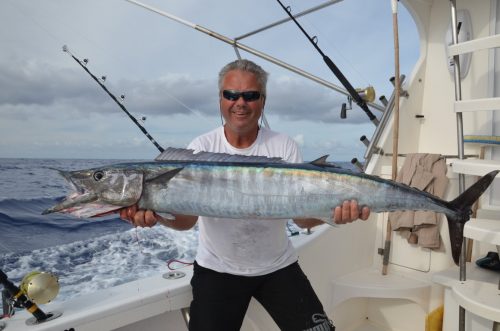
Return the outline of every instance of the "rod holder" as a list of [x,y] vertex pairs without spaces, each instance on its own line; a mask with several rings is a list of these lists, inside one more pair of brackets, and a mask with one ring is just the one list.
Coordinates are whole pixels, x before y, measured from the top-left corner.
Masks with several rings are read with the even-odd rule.
[[360,141],[367,147],[369,146],[370,142],[366,136],[364,135],[360,137]]
[[[400,91],[400,96],[407,98],[409,97],[409,93],[401,88]],[[393,76],[389,79],[391,83],[395,88],[395,77]],[[401,75],[401,80],[400,78],[401,86],[403,81],[402,79],[404,79],[404,75]]]
[[390,80],[389,78],[391,84],[395,87],[395,77],[393,76],[391,78],[390,76]]
[[346,103],[342,103],[341,107],[340,118],[342,119],[346,119],[347,117],[347,107]]
[[351,165],[352,164],[358,168],[359,170],[364,171],[363,165],[361,164],[357,158],[353,158],[351,161]]
[[383,95],[379,97],[379,100],[386,108],[388,104],[388,101],[384,95]]
[[[360,137],[360,141],[368,148],[369,148],[371,141],[364,135]],[[373,152],[376,154],[380,154],[384,155],[384,153],[382,149],[378,147],[374,146],[373,148]]]

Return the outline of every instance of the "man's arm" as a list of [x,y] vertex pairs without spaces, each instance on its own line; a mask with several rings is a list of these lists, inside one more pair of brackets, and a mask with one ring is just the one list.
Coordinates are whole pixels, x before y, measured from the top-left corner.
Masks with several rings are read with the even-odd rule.
[[[337,207],[332,210],[332,218],[336,224],[343,224],[350,223],[358,219],[367,220],[370,214],[370,209],[365,206],[360,209],[356,200],[350,201],[344,201],[342,205]],[[315,226],[323,224],[324,222],[318,219],[310,218],[304,218],[302,219],[293,219],[294,223],[298,226],[302,228],[311,228]]]
[[182,215],[173,215],[175,218],[175,220],[167,219],[157,214],[151,210],[146,210],[138,209],[137,204],[129,207],[121,209],[120,212],[120,218],[129,222],[133,225],[141,227],[151,227],[159,223],[165,226],[169,227],[173,229],[182,231],[191,229],[196,223],[198,219],[198,216]]
[[[135,226],[146,227],[152,227],[158,223],[176,230],[189,230],[195,225],[198,219],[198,216],[183,215],[174,215],[176,220],[170,220],[162,217],[151,210],[146,210],[138,209],[137,205],[133,205],[133,206],[121,209],[120,212],[120,218],[128,221]],[[370,209],[365,206],[360,209],[356,200],[344,201],[342,205],[332,210],[332,218],[336,224],[343,224],[350,223],[358,219],[367,220],[370,214]],[[310,218],[302,218],[293,220],[300,228],[311,228],[315,226],[323,224],[324,222],[318,219]]]

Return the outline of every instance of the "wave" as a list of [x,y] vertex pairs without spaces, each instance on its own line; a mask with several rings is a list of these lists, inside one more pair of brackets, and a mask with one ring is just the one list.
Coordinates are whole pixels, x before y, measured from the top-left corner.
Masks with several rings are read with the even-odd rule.
[[11,252],[20,252],[43,248],[85,239],[92,237],[97,237],[111,233],[127,231],[132,227],[129,224],[119,219],[118,215],[112,215],[95,219],[81,219],[65,214],[59,214],[41,215],[42,211],[60,201],[63,197],[53,198],[15,199],[8,199],[0,201],[0,227],[2,230],[2,239],[0,243],[0,253]]
[[14,283],[18,284],[25,275],[34,270],[54,273],[58,277],[61,288],[57,301],[64,301],[77,296],[167,271],[167,261],[173,258],[193,262],[197,244],[197,231],[178,232],[161,226],[153,228],[134,228],[114,215],[95,219],[81,219],[64,214],[41,215],[42,211],[63,198],[8,199],[0,201],[0,267]]
[[73,297],[167,271],[166,261],[173,258],[189,261],[193,261],[197,245],[197,230],[178,232],[159,225],[150,229],[134,228],[114,215],[92,219],[81,219],[65,214],[41,215],[42,211],[60,201],[69,189],[64,180],[54,169],[72,170],[88,168],[117,162],[112,160],[8,159],[0,159],[0,248],[0,267],[16,285],[28,273],[35,270],[51,272],[58,276],[61,289],[59,295],[54,301],[64,301]]

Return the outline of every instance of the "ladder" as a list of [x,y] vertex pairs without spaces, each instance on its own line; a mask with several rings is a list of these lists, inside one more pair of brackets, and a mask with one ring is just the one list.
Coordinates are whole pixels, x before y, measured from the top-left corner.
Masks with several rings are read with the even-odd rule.
[[[452,285],[452,291],[459,305],[459,331],[465,331],[465,312],[469,311],[477,315],[493,321],[492,331],[500,331],[500,287],[499,278],[496,282],[486,281],[480,274],[481,270],[470,268],[470,279],[467,279],[467,267],[465,259],[466,253],[466,238],[468,238],[496,245],[500,254],[500,220],[491,220],[478,217],[467,222],[464,229],[464,239],[460,261],[460,280]],[[461,74],[459,56],[468,53],[500,47],[500,34],[462,42],[458,44],[458,29],[456,0],[450,0],[453,42],[448,48],[448,55],[453,57],[455,92],[454,110],[457,118],[458,161],[452,163],[452,168],[454,172],[459,174],[459,189],[461,194],[465,189],[465,175],[472,175],[481,176],[494,169],[500,169],[500,161],[490,160],[466,159],[464,155],[464,138],[462,113],[468,112],[500,110],[500,98],[496,97],[467,100],[462,100]]]

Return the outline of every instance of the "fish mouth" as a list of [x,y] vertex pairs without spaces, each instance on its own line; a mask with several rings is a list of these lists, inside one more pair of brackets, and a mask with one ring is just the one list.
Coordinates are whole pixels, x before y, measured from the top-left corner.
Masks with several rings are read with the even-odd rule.
[[62,176],[75,192],[66,197],[63,201],[43,211],[42,214],[43,215],[49,214],[57,212],[67,213],[71,213],[75,210],[77,206],[94,202],[98,200],[98,195],[94,193],[88,192],[81,186],[76,182],[73,179],[70,172],[61,170],[60,169],[50,168],[56,171]]
[[42,214],[43,215],[49,214],[57,212],[70,213],[74,211],[76,206],[78,206],[82,204],[86,204],[94,202],[98,200],[98,196],[95,194],[85,192],[83,193],[75,193],[65,198],[62,202],[51,207],[43,211]]

